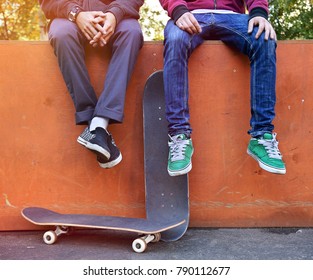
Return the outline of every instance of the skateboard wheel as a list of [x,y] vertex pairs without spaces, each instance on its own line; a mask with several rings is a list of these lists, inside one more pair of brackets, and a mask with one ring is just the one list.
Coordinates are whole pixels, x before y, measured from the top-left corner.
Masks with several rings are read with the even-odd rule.
[[132,244],[132,247],[135,252],[140,253],[144,252],[145,251],[147,247],[147,243],[141,238],[137,238],[139,239],[134,240]]
[[55,232],[53,231],[48,231],[46,232],[45,232],[43,236],[43,240],[46,244],[50,245],[55,243],[57,239],[57,236]]

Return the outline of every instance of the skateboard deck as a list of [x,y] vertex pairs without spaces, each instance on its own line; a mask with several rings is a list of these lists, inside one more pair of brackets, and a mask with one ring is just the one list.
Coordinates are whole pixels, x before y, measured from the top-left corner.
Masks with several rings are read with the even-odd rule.
[[133,218],[110,216],[91,215],[81,214],[61,214],[44,208],[36,207],[29,207],[22,210],[22,216],[27,220],[37,225],[46,226],[55,226],[58,228],[54,231],[47,231],[43,237],[45,243],[50,244],[54,243],[59,235],[68,233],[69,229],[73,227],[81,228],[104,229],[118,230],[125,231],[134,232],[146,235],[137,239],[133,242],[133,249],[137,252],[141,252],[145,250],[148,242],[155,241],[159,241],[160,233],[185,223],[184,220],[178,222],[170,221],[171,220],[156,222],[141,218]]
[[145,177],[146,207],[146,211],[147,219],[155,222],[155,223],[169,220],[176,221],[186,220],[186,222],[176,227],[163,232],[161,236],[161,240],[166,241],[175,241],[182,237],[187,230],[189,218],[189,202],[188,175],[177,176],[173,177],[169,176],[167,171],[168,149],[168,135],[167,122],[165,118],[165,103],[163,79],[163,71],[157,71],[150,76],[147,81],[144,89],[143,106],[144,138],[144,155]]
[[52,244],[56,241],[58,236],[69,232],[71,227],[102,229],[108,229],[134,232],[145,235],[133,241],[132,247],[134,251],[139,253],[145,250],[149,242],[156,242],[160,240],[167,241],[173,241],[177,240],[183,236],[187,229],[189,220],[189,210],[188,175],[173,177],[169,176],[167,170],[167,158],[168,152],[167,139],[167,123],[165,117],[165,105],[163,83],[163,71],[158,71],[151,75],[147,81],[144,90],[143,104],[144,146],[145,183],[146,201],[146,219],[109,216],[104,216],[80,214],[61,214],[44,208],[34,207],[29,207],[22,210],[22,216],[27,220],[37,225],[48,226],[56,226],[56,229],[45,232],[43,236],[44,242],[48,244]]

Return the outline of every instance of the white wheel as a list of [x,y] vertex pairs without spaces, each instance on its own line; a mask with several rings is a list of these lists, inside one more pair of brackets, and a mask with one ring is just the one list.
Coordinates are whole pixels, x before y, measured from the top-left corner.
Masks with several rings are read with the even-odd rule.
[[143,239],[139,238],[135,240],[134,240],[132,244],[132,247],[135,252],[140,253],[144,252],[145,251],[147,247],[147,243]]
[[55,243],[57,239],[57,236],[55,232],[53,231],[48,231],[46,232],[45,232],[43,236],[43,240],[46,244],[50,245]]

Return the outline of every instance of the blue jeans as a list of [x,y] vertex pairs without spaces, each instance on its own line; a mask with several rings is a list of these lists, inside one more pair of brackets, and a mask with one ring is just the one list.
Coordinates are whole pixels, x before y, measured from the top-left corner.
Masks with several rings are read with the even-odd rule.
[[58,61],[59,66],[68,90],[74,103],[76,124],[84,124],[89,122],[92,118],[96,116],[110,119],[110,122],[115,122],[119,123],[123,121],[124,115],[125,96],[127,88],[139,51],[143,44],[143,38],[141,29],[137,20],[133,19],[124,19],[118,24],[114,33],[108,43],[104,48],[109,48],[111,52],[111,56],[104,83],[103,89],[98,98],[91,83],[85,60],[85,49],[88,44],[87,40],[76,24],[66,19],[58,18],[52,21],[49,31],[49,38]]
[[206,40],[219,40],[248,56],[250,61],[250,96],[251,116],[250,123],[251,129],[247,132],[253,137],[262,135],[266,132],[272,133],[274,127],[272,123],[275,116],[276,90],[276,44],[275,40],[264,40],[264,33],[256,41],[255,37],[258,27],[255,27],[251,35],[247,33],[249,16],[242,14],[194,14],[202,28],[201,34],[192,35],[178,28],[171,19],[168,23],[164,32],[165,37],[164,44],[164,85],[166,104],[166,118],[167,116],[169,134],[174,135],[182,133],[191,134],[192,130],[190,123],[190,118],[188,101],[189,95],[188,68],[188,60],[194,49]]

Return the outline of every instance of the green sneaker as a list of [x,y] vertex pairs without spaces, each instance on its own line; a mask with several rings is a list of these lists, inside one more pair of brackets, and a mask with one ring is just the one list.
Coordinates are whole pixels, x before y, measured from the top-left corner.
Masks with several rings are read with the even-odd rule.
[[187,138],[185,134],[180,134],[169,138],[171,139],[168,142],[169,149],[168,166],[168,172],[170,176],[176,176],[185,174],[189,172],[192,168],[191,158],[194,150],[192,143],[192,140]]
[[260,167],[265,170],[272,173],[283,174],[287,173],[286,172],[285,164],[282,160],[282,156],[278,148],[278,142],[276,139],[276,133],[270,134],[272,133],[265,133],[263,136],[257,139],[255,138],[251,138],[248,146],[247,153],[251,156],[258,161]]

